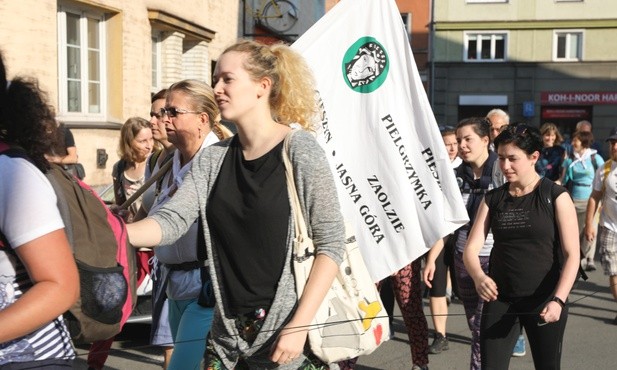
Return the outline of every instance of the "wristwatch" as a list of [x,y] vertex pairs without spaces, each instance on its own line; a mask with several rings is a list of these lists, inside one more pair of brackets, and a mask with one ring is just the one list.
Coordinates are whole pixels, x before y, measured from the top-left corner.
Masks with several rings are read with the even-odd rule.
[[553,296],[551,299],[551,301],[557,302],[562,308],[564,308],[566,304],[562,299],[556,296]]

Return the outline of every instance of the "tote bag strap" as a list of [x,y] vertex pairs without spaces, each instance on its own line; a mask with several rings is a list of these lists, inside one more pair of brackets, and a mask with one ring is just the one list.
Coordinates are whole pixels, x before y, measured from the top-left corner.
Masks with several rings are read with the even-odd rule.
[[[296,131],[293,129],[285,136],[282,156],[286,171],[286,176],[288,191],[291,201],[291,207],[294,218],[294,226],[296,233],[296,240],[301,242],[304,238],[308,238],[308,234],[306,225],[300,205],[299,199],[295,184],[293,168],[289,156],[289,149],[291,138]],[[296,243],[296,251],[295,249],[296,254],[303,252],[298,250],[297,249],[303,243]]]

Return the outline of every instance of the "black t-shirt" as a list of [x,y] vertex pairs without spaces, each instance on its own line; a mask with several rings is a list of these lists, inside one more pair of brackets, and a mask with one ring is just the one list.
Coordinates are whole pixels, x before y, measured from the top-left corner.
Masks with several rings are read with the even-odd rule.
[[[551,199],[542,199],[540,192],[541,186],[537,186],[531,193],[520,197],[512,197],[508,191],[508,183],[486,194],[486,203],[489,207],[490,226],[494,237],[494,245],[490,255],[489,274],[497,285],[500,299],[505,300],[515,298],[546,295],[553,291],[559,278],[560,270],[559,254],[560,243],[558,231],[552,209],[555,199],[562,193],[566,191],[563,187],[551,183]],[[540,181],[550,181],[545,178]]]
[[270,306],[276,292],[277,285],[283,270],[287,249],[287,239],[290,209],[284,166],[282,159],[282,142],[260,158],[248,161],[243,159],[241,147],[236,135],[232,140],[207,204],[207,221],[217,242],[213,243],[220,260],[222,285],[227,299],[227,311],[234,315],[252,312],[257,308]]

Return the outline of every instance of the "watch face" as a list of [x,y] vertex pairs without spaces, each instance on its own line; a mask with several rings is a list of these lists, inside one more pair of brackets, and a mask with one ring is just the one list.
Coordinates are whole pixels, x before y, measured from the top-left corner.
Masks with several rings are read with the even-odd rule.
[[294,4],[287,0],[272,0],[267,2],[263,9],[263,12],[260,17],[260,21],[264,22],[266,26],[273,30],[280,32],[286,32],[294,26],[298,20],[297,9]]

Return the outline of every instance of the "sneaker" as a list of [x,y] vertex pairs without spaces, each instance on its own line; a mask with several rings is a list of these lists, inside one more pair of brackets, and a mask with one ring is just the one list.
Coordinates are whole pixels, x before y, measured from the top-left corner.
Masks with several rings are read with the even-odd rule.
[[441,352],[449,349],[449,344],[448,340],[445,336],[440,333],[435,333],[434,339],[432,344],[429,347],[429,353],[432,354],[437,354],[441,353]]
[[421,366],[419,365],[414,364],[412,368],[412,370],[429,370],[428,365]]
[[596,271],[597,268],[596,267],[594,263],[595,262],[588,262],[585,268],[585,271],[591,272],[592,271]]
[[521,357],[525,356],[526,352],[526,344],[525,337],[521,334],[518,338],[513,351],[512,354],[513,357]]

